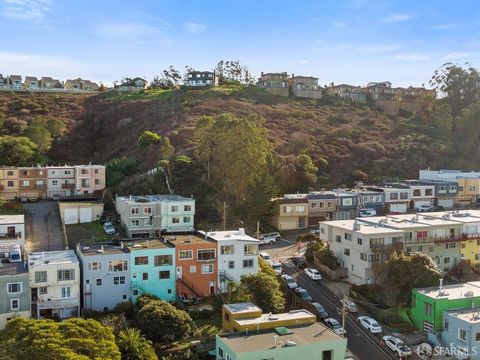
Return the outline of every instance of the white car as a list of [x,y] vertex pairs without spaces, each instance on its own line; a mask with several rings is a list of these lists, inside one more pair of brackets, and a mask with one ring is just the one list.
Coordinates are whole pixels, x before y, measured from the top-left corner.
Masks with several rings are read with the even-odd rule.
[[372,318],[367,316],[361,316],[357,319],[363,327],[368,330],[374,334],[383,332],[382,331],[382,329],[375,319]]
[[274,270],[277,275],[282,275],[283,271],[282,265],[279,261],[275,260],[272,260],[270,264]]
[[321,280],[322,278],[321,274],[320,273],[317,269],[311,268],[305,268],[304,271],[305,274],[313,280]]
[[[352,301],[348,299],[345,302],[345,306],[346,310],[352,313],[358,313],[358,309],[355,303]],[[340,303],[341,307],[343,307],[344,300],[342,299],[341,298]]]
[[287,274],[285,274],[281,276],[282,280],[284,280],[286,283],[288,288],[293,290],[294,289],[298,287],[298,285],[294,279],[289,275]]
[[272,232],[274,233],[269,233],[263,234],[260,236],[259,243],[260,245],[271,244],[272,244],[281,239],[281,235],[277,232]]
[[259,256],[265,261],[269,263],[273,262],[271,257],[268,253],[264,252],[260,252]]
[[368,209],[359,209],[359,217],[370,217],[378,215],[375,209],[370,209],[370,208]]
[[435,208],[432,205],[428,204],[425,204],[421,205],[415,206],[415,210],[419,212],[428,212],[433,210]]
[[335,319],[333,318],[328,318],[324,320],[326,325],[332,329],[336,334],[343,336],[344,334],[344,330],[340,323]]
[[404,344],[402,340],[398,338],[393,336],[387,335],[382,338],[382,344],[387,346],[388,347],[399,357],[408,357],[412,355],[412,351],[409,347]]
[[103,225],[104,230],[106,234],[110,235],[114,235],[116,232],[114,227],[112,223],[110,222],[105,222]]

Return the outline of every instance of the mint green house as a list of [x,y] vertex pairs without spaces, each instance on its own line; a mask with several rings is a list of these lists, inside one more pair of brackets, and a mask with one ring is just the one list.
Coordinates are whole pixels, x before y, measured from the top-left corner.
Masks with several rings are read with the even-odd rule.
[[417,289],[412,289],[412,307],[410,313],[413,321],[418,329],[427,332],[431,330],[439,331],[443,329],[443,314],[445,310],[456,309],[465,309],[480,306],[480,281],[460,284],[448,285],[440,287],[433,287]]
[[217,335],[215,355],[217,360],[255,360],[264,359],[287,360],[309,360],[313,359],[320,360],[344,360],[347,343],[347,339],[336,334],[321,323],[313,323],[315,324],[293,327],[282,327],[263,331],[237,332]]

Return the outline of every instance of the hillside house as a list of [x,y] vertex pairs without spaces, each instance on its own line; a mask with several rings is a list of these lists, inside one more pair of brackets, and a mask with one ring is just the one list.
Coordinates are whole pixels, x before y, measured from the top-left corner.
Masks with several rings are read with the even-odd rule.
[[18,75],[10,75],[9,78],[10,89],[15,90],[21,90],[23,89],[23,85],[22,76]]
[[0,167],[0,198],[7,200],[12,200],[19,196],[19,186],[18,167]]
[[62,83],[58,80],[54,79],[50,77],[42,77],[40,80],[40,89],[44,90],[63,89],[63,87]]
[[347,99],[353,102],[362,102],[360,103],[366,102],[367,98],[367,91],[361,87],[352,85],[344,84],[334,85],[328,88],[327,88],[326,92],[330,95],[339,97],[343,99]]
[[215,72],[205,71],[191,71],[187,73],[187,79],[186,86],[191,87],[203,87],[218,86],[218,78]]
[[310,98],[315,99],[320,99],[322,96],[322,88],[318,84],[318,78],[309,76],[295,76],[293,73],[292,76],[289,80],[289,84],[292,95],[296,97]]
[[38,90],[39,88],[39,80],[35,77],[30,76],[26,76],[25,79],[24,86],[26,90]]
[[132,79],[128,79],[118,85],[115,85],[115,90],[119,91],[120,92],[139,93],[145,90],[147,84],[147,80],[137,77]]
[[287,72],[277,73],[264,73],[262,72],[260,77],[257,82],[257,87],[261,88],[273,95],[277,95],[287,97],[289,96],[289,77]]

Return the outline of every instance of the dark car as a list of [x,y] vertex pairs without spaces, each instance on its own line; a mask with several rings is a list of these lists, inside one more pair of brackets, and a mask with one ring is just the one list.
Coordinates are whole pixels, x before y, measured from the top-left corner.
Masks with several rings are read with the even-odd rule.
[[292,260],[295,266],[301,269],[305,269],[307,266],[307,265],[306,261],[304,257],[293,257]]
[[304,300],[308,302],[312,302],[313,300],[312,298],[306,289],[299,287],[298,287],[294,290],[296,294]]
[[314,302],[310,303],[314,306],[316,314],[318,315],[320,319],[324,320],[324,319],[328,318],[328,314],[324,308],[321,304],[316,302]]

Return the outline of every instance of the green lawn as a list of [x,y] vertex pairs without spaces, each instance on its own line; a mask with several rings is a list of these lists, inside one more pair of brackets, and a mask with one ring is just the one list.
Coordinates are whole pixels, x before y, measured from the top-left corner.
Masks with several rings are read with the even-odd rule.
[[[107,242],[113,240],[115,237],[115,235],[106,235],[103,229],[103,224],[100,222],[91,222],[93,223],[76,224],[70,225],[66,225],[66,230],[68,239],[69,247],[74,248],[77,243],[83,243],[85,244],[90,243]],[[117,226],[117,230],[122,234],[123,230],[118,227]]]

